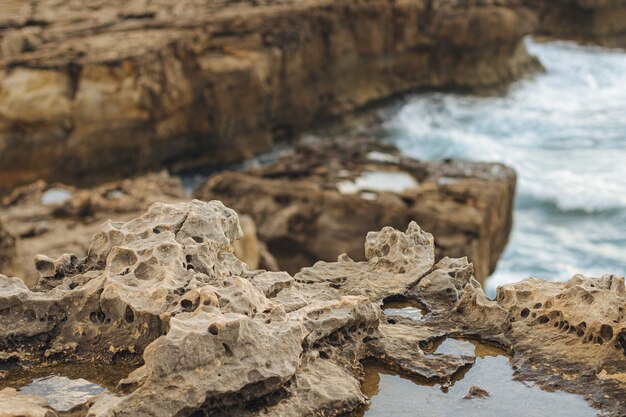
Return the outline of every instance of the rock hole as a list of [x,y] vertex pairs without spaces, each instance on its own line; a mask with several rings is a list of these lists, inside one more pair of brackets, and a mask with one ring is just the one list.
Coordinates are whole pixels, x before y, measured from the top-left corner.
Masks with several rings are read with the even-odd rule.
[[188,270],[195,270],[195,268],[192,264],[188,264],[186,268]]
[[193,236],[192,239],[197,243],[203,243],[204,241],[205,240],[201,237],[197,236]]
[[217,334],[218,336],[218,329],[216,325],[214,324],[213,324],[209,326],[208,331],[211,334],[216,336]]
[[607,340],[611,340],[613,337],[613,330],[611,326],[606,325],[602,325],[600,331],[600,335],[603,339]]
[[551,320],[546,316],[541,316],[539,319],[539,323],[542,324],[546,324]]
[[530,312],[531,311],[527,308],[523,308],[525,309],[522,309],[520,314],[522,318],[527,318],[529,316]]
[[159,229],[155,227],[155,228],[152,229],[153,233],[155,234],[159,234],[160,232],[160,230]]
[[384,257],[388,255],[390,250],[390,246],[388,244],[384,244],[381,249]]
[[181,301],[181,306],[184,310],[189,311],[191,311],[193,306],[193,304],[191,300],[185,299]]
[[538,309],[542,307],[542,303],[536,303],[533,308],[536,309]]
[[226,356],[231,357],[234,355],[232,351],[229,346],[225,343],[222,344],[222,345],[225,351]]
[[135,315],[133,310],[130,306],[126,306],[124,317],[125,321],[128,323],[133,323],[135,319]]
[[395,325],[396,324],[396,320],[392,319],[388,319],[387,322],[389,324]]
[[616,346],[619,350],[620,345],[624,352],[625,357],[626,355],[626,329],[622,329],[620,333],[618,335],[616,339],[617,341]]
[[319,353],[319,357],[322,359],[329,359],[329,355],[325,352],[324,351],[320,351]]

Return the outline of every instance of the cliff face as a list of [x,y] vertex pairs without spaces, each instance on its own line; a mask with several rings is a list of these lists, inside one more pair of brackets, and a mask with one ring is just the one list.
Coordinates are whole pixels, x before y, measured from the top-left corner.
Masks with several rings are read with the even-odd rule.
[[526,4],[537,13],[539,24],[537,33],[560,39],[569,39],[586,43],[591,43],[611,47],[626,48],[626,1],[622,0],[527,0]]
[[339,115],[377,100],[420,87],[484,88],[506,83],[539,66],[527,53],[520,39],[531,30],[536,20],[526,9],[505,7],[500,2],[411,0],[391,2],[385,0],[229,1],[77,1],[4,1],[0,28],[0,190],[40,178],[77,183],[100,180],[167,166],[177,169],[240,160],[270,147],[275,138],[285,136],[325,118]]
[[[81,397],[70,415],[95,417],[150,416],[265,416],[292,417],[308,415],[339,416],[366,403],[367,399],[360,390],[361,360],[379,360],[409,376],[446,381],[476,361],[476,353],[430,352],[428,346],[447,337],[474,337],[509,349],[517,378],[534,381],[549,390],[559,389],[582,395],[605,416],[623,416],[626,387],[623,370],[626,351],[626,321],[623,309],[626,293],[623,277],[608,275],[598,278],[573,277],[569,282],[552,283],[531,279],[499,288],[496,301],[487,299],[466,259],[445,258],[435,264],[433,237],[412,221],[404,232],[388,227],[367,234],[364,247],[366,260],[358,263],[344,256],[335,262],[321,262],[294,275],[249,269],[232,254],[232,243],[242,235],[236,214],[221,203],[195,201],[179,204],[154,204],[145,214],[128,222],[106,222],[94,237],[87,258],[68,255],[55,260],[41,256],[36,260],[41,279],[33,292],[18,279],[0,275],[0,364],[12,364],[4,378],[19,370],[52,362],[79,363],[84,372],[118,362],[133,364],[111,392]],[[44,398],[7,388],[0,392],[0,416],[66,416]],[[385,314],[378,307],[384,300],[405,296],[428,310],[420,321]]]

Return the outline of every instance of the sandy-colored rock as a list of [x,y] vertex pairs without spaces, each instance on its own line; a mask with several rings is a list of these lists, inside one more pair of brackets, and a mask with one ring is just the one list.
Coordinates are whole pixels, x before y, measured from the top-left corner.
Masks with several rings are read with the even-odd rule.
[[176,169],[241,160],[269,148],[276,138],[286,137],[330,117],[341,115],[372,102],[417,88],[482,88],[505,84],[540,66],[527,53],[521,39],[532,30],[536,20],[524,7],[507,7],[508,1],[434,1],[278,0],[260,1],[162,0],[156,1],[36,0],[25,6],[22,0],[4,0],[0,28],[0,191],[40,179],[73,183],[100,182],[166,166]]
[[[139,216],[154,202],[174,203],[186,201],[188,197],[179,179],[163,172],[109,183],[92,188],[82,189],[62,184],[48,184],[42,181],[16,189],[1,202],[0,218],[7,226],[0,231],[2,249],[1,253],[0,270],[3,274],[22,278],[28,286],[34,286],[40,277],[37,269],[52,267],[54,271],[61,266],[52,266],[51,261],[65,254],[76,254],[81,257],[86,255],[91,242],[91,236],[99,231],[101,225],[105,220],[127,221]],[[244,216],[241,222],[244,234],[241,240],[234,243],[235,252],[239,258],[255,270],[259,265],[268,270],[278,270],[276,262],[263,243],[258,240],[254,223],[250,218]],[[33,268],[33,261],[38,254],[47,254],[48,262],[38,258]],[[19,254],[14,248],[19,239]],[[9,237],[8,232],[20,239]],[[14,259],[11,265],[9,258]],[[69,255],[64,262],[69,261]]]
[[437,258],[468,256],[475,266],[476,276],[482,281],[492,272],[507,242],[511,227],[516,177],[514,171],[502,165],[453,161],[437,163],[421,162],[402,156],[394,147],[363,139],[307,140],[297,146],[295,150],[273,164],[243,172],[222,172],[211,177],[195,191],[195,196],[205,200],[220,199],[241,213],[250,215],[257,225],[260,239],[267,243],[270,251],[277,259],[280,267],[292,273],[319,260],[331,261],[344,252],[356,260],[366,259],[361,240],[370,230],[378,230],[387,225],[403,230],[412,219],[434,234]]
[[52,410],[48,405],[46,400],[42,398],[20,394],[14,389],[10,388],[6,388],[0,391],[0,417],[58,417],[57,413]]
[[[106,222],[94,237],[87,257],[40,258],[42,280],[35,291],[28,289],[20,279],[0,276],[0,362],[17,368],[50,362],[78,362],[85,368],[104,363],[129,363],[137,366],[111,393],[96,395],[71,412],[75,417],[134,416],[260,416],[293,417],[304,415],[338,416],[364,405],[368,399],[358,390],[363,360],[377,360],[405,374],[445,382],[475,361],[475,354],[438,353],[430,346],[447,337],[470,337],[501,346],[510,352],[517,379],[530,380],[547,389],[559,389],[582,395],[605,416],[622,416],[626,394],[626,319],[624,313],[626,291],[623,277],[608,275],[596,279],[576,276],[566,283],[530,279],[498,288],[496,300],[489,300],[472,274],[473,266],[464,259],[444,258],[434,266],[433,238],[413,223],[405,233],[389,228],[368,235],[365,245],[366,261],[355,262],[343,256],[338,262],[317,264],[292,278],[288,273],[251,270],[232,253],[233,242],[242,234],[236,213],[219,202],[192,201],[188,203],[152,205],[146,214],[128,222]],[[7,388],[0,392],[1,414],[51,417],[55,415],[43,398],[28,397]],[[383,313],[377,305],[392,297],[413,300],[427,309],[419,321]],[[343,268],[346,280],[336,279]]]
[[[232,243],[242,235],[236,213],[217,202],[196,201],[174,205],[155,203],[143,216],[126,223],[108,221],[94,237],[86,258],[63,257],[53,261],[40,257],[41,279],[36,291],[31,291],[19,279],[0,276],[0,343],[2,360],[42,362],[48,360],[113,362],[142,360],[143,365],[120,382],[120,394],[96,397],[82,415],[97,416],[185,416],[199,409],[216,410],[241,407],[286,388],[292,405],[285,405],[284,415],[295,415],[293,410],[324,410],[351,409],[365,403],[352,369],[364,355],[364,338],[376,332],[380,310],[365,297],[341,297],[326,301],[309,300],[305,307],[287,314],[282,304],[275,299],[277,294],[297,284],[285,273],[253,271],[232,254]],[[336,376],[339,390],[327,390],[321,402],[315,403],[305,387],[324,377]],[[334,362],[326,365],[320,362],[320,355]],[[317,394],[325,393],[320,386]]]

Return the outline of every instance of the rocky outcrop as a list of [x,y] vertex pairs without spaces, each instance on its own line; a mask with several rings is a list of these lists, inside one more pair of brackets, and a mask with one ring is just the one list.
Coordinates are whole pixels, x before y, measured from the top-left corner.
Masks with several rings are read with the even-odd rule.
[[507,83],[538,67],[536,59],[529,57],[521,40],[534,26],[534,16],[523,8],[506,6],[503,2],[449,1],[324,0],[216,1],[203,0],[127,2],[37,0],[29,3],[17,0],[3,2],[0,29],[0,190],[41,179],[74,183],[97,182],[166,166],[176,169],[241,160],[270,147],[275,138],[288,136],[326,118],[337,116],[381,99],[416,88],[484,88]]
[[[0,209],[0,220],[6,224],[4,234],[0,233],[2,245],[0,268],[2,274],[21,277],[28,286],[34,286],[40,276],[33,266],[33,258],[42,252],[55,259],[67,252],[85,256],[91,243],[91,236],[97,233],[105,220],[126,221],[139,216],[154,202],[174,203],[186,201],[188,197],[179,179],[163,172],[104,184],[93,188],[82,189],[62,184],[48,184],[42,181],[17,189],[3,200]],[[236,255],[252,268],[262,267],[269,270],[277,270],[276,262],[263,243],[257,239],[255,223],[249,217],[242,217],[241,223],[244,234],[234,245]],[[19,253],[15,249],[17,240],[21,241]]]
[[569,39],[585,43],[591,43],[611,47],[626,48],[626,1],[622,0],[527,0],[525,3],[537,12],[539,27],[536,33],[559,39]]
[[468,256],[475,266],[476,276],[482,281],[492,272],[507,242],[512,224],[513,201],[516,177],[512,170],[502,165],[451,161],[440,163],[421,162],[402,156],[394,147],[363,139],[341,139],[332,140],[313,140],[300,143],[294,151],[271,165],[244,172],[222,172],[211,177],[195,191],[195,196],[205,200],[218,199],[239,212],[252,216],[257,224],[260,238],[268,244],[271,253],[276,257],[281,268],[293,273],[320,260],[331,261],[344,252],[354,259],[366,259],[359,237],[388,225],[401,229],[413,219],[436,236],[437,258]]
[[[459,369],[472,365],[475,356],[431,352],[426,346],[445,337],[475,337],[510,349],[519,378],[535,380],[544,387],[582,394],[605,415],[619,416],[625,396],[626,324],[623,309],[626,294],[623,277],[586,278],[578,275],[567,283],[550,283],[532,279],[501,287],[496,300],[487,300],[466,259],[445,259],[434,265],[433,237],[412,222],[405,233],[389,228],[368,234],[365,245],[367,261],[356,262],[344,257],[335,263],[320,263],[292,277],[285,273],[251,270],[232,254],[232,244],[242,233],[235,213],[218,202],[195,201],[173,205],[155,203],[145,215],[126,223],[107,222],[93,240],[87,258],[70,257],[39,261],[41,279],[36,291],[29,290],[19,279],[0,276],[0,360],[14,369],[45,362],[78,361],[86,368],[112,362],[138,365],[113,391],[94,396],[72,410],[72,416],[268,416],[337,415],[354,410],[368,401],[358,388],[362,359],[376,359],[406,374],[448,381]],[[9,388],[0,392],[1,411],[8,415],[56,416],[56,411],[42,398],[25,395]],[[385,299],[401,297],[415,300],[429,310],[420,321],[384,315],[378,307]]]

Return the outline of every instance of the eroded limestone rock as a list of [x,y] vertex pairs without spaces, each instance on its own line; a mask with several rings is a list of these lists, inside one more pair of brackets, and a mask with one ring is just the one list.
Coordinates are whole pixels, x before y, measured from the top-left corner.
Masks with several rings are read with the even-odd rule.
[[[286,273],[251,270],[232,253],[233,242],[242,235],[236,213],[219,202],[192,201],[188,203],[152,205],[146,214],[128,222],[107,222],[95,237],[86,258],[41,259],[42,280],[33,292],[18,279],[0,276],[0,363],[22,368],[45,362],[113,363],[128,362],[136,367],[113,392],[97,395],[71,412],[76,416],[266,416],[337,415],[356,409],[368,401],[358,388],[364,359],[378,360],[405,374],[443,382],[475,362],[474,354],[439,353],[432,347],[446,337],[478,338],[511,351],[517,378],[533,380],[547,389],[562,389],[582,395],[605,416],[621,416],[626,396],[626,334],[624,277],[608,276],[597,278],[575,277],[561,284],[531,279],[499,288],[496,300],[488,300],[472,273],[474,267],[464,259],[444,258],[434,266],[433,237],[412,223],[405,233],[389,228],[368,235],[365,246],[368,261],[353,261],[343,255],[336,263],[321,262],[293,277]],[[7,389],[0,392],[0,404],[5,415],[55,416],[46,401]],[[379,307],[386,299],[412,299],[427,309],[420,321],[382,313]]]
[[475,266],[476,277],[482,281],[492,272],[507,242],[512,224],[512,214],[516,177],[514,171],[502,165],[451,161],[434,163],[417,161],[403,156],[395,147],[370,140],[341,138],[334,140],[314,140],[301,142],[293,152],[268,166],[241,172],[222,172],[211,177],[195,191],[195,196],[204,200],[219,199],[240,212],[254,217],[261,240],[267,243],[270,251],[276,257],[281,268],[293,273],[319,260],[332,261],[343,251],[356,260],[366,259],[361,240],[368,232],[388,226],[403,230],[412,219],[435,236],[437,258],[468,256]]
[[[6,268],[7,261],[0,261],[0,273],[21,277],[29,287],[35,286],[41,275],[53,277],[59,269],[73,268],[70,253],[82,257],[86,255],[91,243],[91,237],[99,231],[102,223],[109,219],[127,221],[140,216],[153,202],[174,203],[188,201],[180,179],[163,172],[109,183],[92,188],[83,189],[61,184],[48,184],[42,181],[15,189],[13,193],[3,199],[0,209],[0,220],[7,224],[3,237],[8,233],[20,238],[20,251],[16,256],[12,238],[0,238],[0,245],[6,245],[0,256],[14,257],[13,269]],[[260,266],[269,270],[277,270],[276,261],[256,235],[256,227],[251,219],[244,216],[241,222],[244,237],[234,243],[235,254],[253,269]],[[35,257],[35,268],[32,262]],[[43,258],[38,254],[46,254]]]

